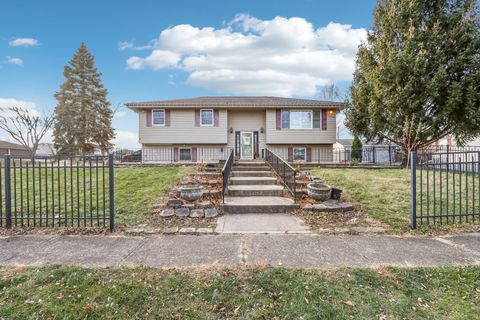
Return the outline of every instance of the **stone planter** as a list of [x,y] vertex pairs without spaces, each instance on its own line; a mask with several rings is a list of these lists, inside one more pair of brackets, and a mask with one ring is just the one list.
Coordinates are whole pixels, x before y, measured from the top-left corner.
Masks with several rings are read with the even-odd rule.
[[203,195],[203,187],[199,186],[196,186],[192,187],[182,187],[179,189],[181,198],[188,201],[194,201],[200,199]]
[[309,183],[307,186],[307,190],[308,196],[316,200],[323,201],[329,200],[331,195],[331,188],[327,185],[320,182],[312,182],[314,183]]

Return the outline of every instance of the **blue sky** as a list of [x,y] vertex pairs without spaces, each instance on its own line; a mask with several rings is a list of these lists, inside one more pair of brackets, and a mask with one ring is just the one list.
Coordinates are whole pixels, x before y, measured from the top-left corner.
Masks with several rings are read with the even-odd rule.
[[[0,107],[13,101],[41,110],[53,110],[55,103],[54,94],[64,80],[62,71],[82,41],[95,57],[97,68],[102,72],[104,85],[109,91],[109,98],[114,108],[123,102],[188,97],[205,95],[260,94],[319,98],[319,89],[323,84],[333,81],[345,89],[350,82],[355,47],[373,23],[372,12],[376,1],[333,1],[307,0],[285,1],[234,0],[212,1],[26,1],[2,1],[0,12]],[[113,122],[118,134],[117,143],[122,146],[134,146],[137,132],[137,121],[134,113],[122,107]]]

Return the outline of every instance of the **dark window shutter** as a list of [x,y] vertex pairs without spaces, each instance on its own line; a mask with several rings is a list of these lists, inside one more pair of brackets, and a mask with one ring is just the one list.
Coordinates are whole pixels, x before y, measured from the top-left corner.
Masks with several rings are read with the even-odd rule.
[[258,131],[254,131],[254,156],[256,159],[259,155],[259,133]]
[[240,131],[236,131],[235,134],[235,156],[239,156],[240,144]]
[[195,125],[196,127],[200,126],[200,110],[195,110]]
[[179,158],[179,149],[178,147],[174,147],[173,150],[173,160],[174,162],[178,162]]
[[146,116],[146,125],[147,127],[151,127],[152,125],[152,110],[147,110],[146,113],[147,113]]
[[281,120],[281,109],[276,109],[276,130],[281,130],[282,125]]
[[327,130],[327,109],[322,109],[322,115],[321,119],[322,123],[322,130]]
[[293,149],[294,148],[290,147],[288,149],[288,160],[289,162],[293,162]]
[[196,147],[192,147],[191,152],[192,163],[193,162],[197,162],[197,149]]
[[165,110],[165,126],[168,127],[170,126],[170,110]]
[[320,110],[314,110],[313,113],[313,128],[321,129],[321,115]]
[[306,161],[308,162],[312,162],[312,151],[311,147],[307,147],[306,150]]
[[214,111],[214,127],[218,127],[219,125],[219,111],[220,110],[216,109]]

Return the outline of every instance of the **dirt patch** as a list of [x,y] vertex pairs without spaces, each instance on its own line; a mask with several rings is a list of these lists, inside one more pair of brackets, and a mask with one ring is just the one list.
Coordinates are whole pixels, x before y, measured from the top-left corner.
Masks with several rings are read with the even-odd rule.
[[380,222],[370,218],[367,213],[359,209],[355,210],[346,212],[321,212],[315,211],[295,210],[294,215],[300,218],[314,231],[318,231],[319,229],[332,228],[366,227],[378,227],[389,228]]

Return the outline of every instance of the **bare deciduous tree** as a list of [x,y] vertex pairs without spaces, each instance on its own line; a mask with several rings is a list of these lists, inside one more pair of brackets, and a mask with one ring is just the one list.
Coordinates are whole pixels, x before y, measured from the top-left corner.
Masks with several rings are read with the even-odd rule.
[[53,124],[53,114],[48,114],[42,117],[39,115],[19,107],[11,107],[0,109],[1,113],[0,118],[0,128],[8,133],[12,138],[14,140],[26,148],[30,153],[32,157],[34,157],[38,148],[40,142]]
[[321,99],[329,101],[340,101],[341,97],[339,88],[334,84],[336,83],[331,83],[331,84],[323,86],[321,90]]

